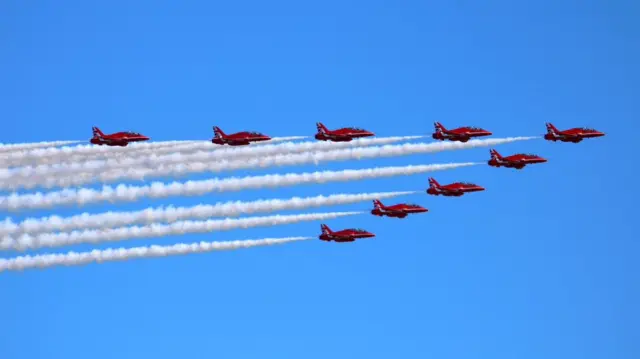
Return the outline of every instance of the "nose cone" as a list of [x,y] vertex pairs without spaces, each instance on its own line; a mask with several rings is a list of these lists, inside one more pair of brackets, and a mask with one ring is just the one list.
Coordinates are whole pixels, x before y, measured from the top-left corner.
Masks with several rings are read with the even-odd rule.
[[485,191],[485,188],[481,186],[476,186],[471,189],[474,191]]
[[368,131],[364,131],[363,133],[363,137],[370,137],[375,136],[375,133]]
[[146,136],[141,136],[139,137],[141,141],[146,141],[150,140],[150,138]]
[[367,232],[365,235],[365,238],[370,238],[375,237],[375,234]]
[[547,162],[547,159],[543,158],[538,158],[537,161],[539,163],[543,163]]
[[595,131],[594,133],[593,131],[592,137],[600,137],[605,136],[605,133],[599,131]]
[[428,209],[423,207],[421,207],[417,209],[416,212],[419,213],[423,213],[428,212]]
[[484,130],[479,133],[483,136],[489,136],[493,135],[493,133],[489,131],[485,130]]

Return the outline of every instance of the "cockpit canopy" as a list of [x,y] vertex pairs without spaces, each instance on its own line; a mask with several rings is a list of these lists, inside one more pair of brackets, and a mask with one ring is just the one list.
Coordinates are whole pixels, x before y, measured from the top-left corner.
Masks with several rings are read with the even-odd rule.
[[136,132],[129,131],[125,133],[128,135],[133,136],[141,136],[141,134]]
[[265,136],[262,133],[254,131],[248,131],[247,133],[254,136]]
[[578,129],[582,130],[580,131],[589,132],[596,132],[596,130],[592,128],[583,127]]
[[485,130],[479,127],[469,126],[466,128],[472,131],[483,131]]
[[467,182],[457,182],[458,185],[460,185],[468,187],[474,187],[477,186],[473,183]]
[[364,132],[365,130],[361,128],[353,127],[348,127],[350,128],[345,128],[352,131],[357,131]]
[[353,228],[352,231],[362,233],[368,232],[366,230],[359,228]]

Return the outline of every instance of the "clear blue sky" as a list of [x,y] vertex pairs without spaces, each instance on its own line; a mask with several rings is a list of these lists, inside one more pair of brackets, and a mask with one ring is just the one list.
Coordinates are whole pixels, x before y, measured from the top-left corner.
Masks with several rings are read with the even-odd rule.
[[[631,214],[638,200],[633,172],[639,111],[638,2],[627,1],[496,1],[327,1],[310,3],[297,1],[181,2],[6,1],[0,3],[0,142],[88,139],[94,124],[109,132],[134,129],[159,140],[211,138],[214,123],[227,131],[258,130],[277,136],[314,134],[318,119],[330,127],[352,125],[371,129],[380,136],[429,134],[435,119],[449,126],[478,125],[494,131],[495,137],[543,134],[545,120],[562,128],[587,125],[606,132],[608,136],[576,145],[530,141],[498,147],[500,153],[531,152],[547,157],[550,162],[518,171],[482,166],[434,174],[442,182],[465,180],[486,186],[489,190],[460,198],[436,198],[423,194],[399,199],[426,205],[431,211],[402,221],[366,215],[327,222],[332,228],[361,227],[375,232],[378,238],[345,245],[311,242],[210,254],[0,274],[0,356],[4,359],[89,358],[486,358],[495,359],[638,358],[639,245]],[[425,190],[428,175],[218,194],[193,198],[86,207],[92,212],[170,204],[189,204],[364,191]],[[488,160],[488,148],[440,154],[272,169],[278,172]],[[127,242],[127,246],[184,241],[220,240],[319,234],[319,222],[296,225]],[[370,209],[370,203],[321,210]],[[57,212],[66,215],[81,211],[73,207]],[[40,216],[54,211],[28,212]]]

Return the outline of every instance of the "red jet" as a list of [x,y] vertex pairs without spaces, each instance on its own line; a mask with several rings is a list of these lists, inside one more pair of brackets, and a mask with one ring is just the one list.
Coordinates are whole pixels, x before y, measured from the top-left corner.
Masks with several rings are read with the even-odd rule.
[[374,132],[367,131],[363,129],[357,128],[342,128],[334,130],[330,130],[325,127],[322,123],[318,122],[316,125],[318,133],[314,136],[318,140],[324,141],[341,142],[347,142],[351,141],[356,138],[368,137],[375,136]]
[[252,142],[257,142],[268,141],[272,138],[259,132],[251,132],[247,131],[239,132],[232,134],[228,135],[223,132],[219,127],[215,126],[213,128],[214,134],[214,138],[210,141],[215,144],[222,145],[226,144],[230,146],[237,146],[248,145]]
[[429,187],[426,192],[429,194],[439,196],[437,195],[450,196],[463,196],[465,193],[470,192],[484,191],[486,189],[473,183],[457,182],[446,185],[441,185],[433,178],[431,177],[428,179],[429,183]]
[[408,214],[417,213],[421,213],[428,212],[428,209],[418,205],[414,204],[400,204],[389,206],[384,206],[378,199],[373,200],[374,208],[371,212],[371,214],[382,217],[383,216],[399,218],[405,218]]
[[495,149],[490,149],[491,158],[488,162],[489,165],[495,167],[503,167],[510,168],[523,169],[526,165],[531,164],[542,163],[547,162],[547,160],[539,156],[532,154],[517,154],[505,157],[501,156]]
[[99,128],[94,126],[92,126],[93,136],[89,142],[96,145],[119,146],[123,147],[126,146],[131,142],[137,142],[148,141],[150,138],[135,132],[119,132],[107,135],[104,134]]
[[375,234],[366,231],[362,229],[347,229],[335,232],[333,232],[326,224],[321,224],[322,233],[318,238],[323,241],[348,242],[353,242],[357,239],[364,238],[368,238],[375,237]]
[[577,143],[581,142],[584,138],[590,138],[601,137],[605,135],[605,134],[594,129],[586,128],[573,128],[563,131],[559,131],[554,125],[550,123],[546,123],[547,132],[544,136],[545,140],[567,142]]
[[474,137],[478,137],[489,136],[493,133],[478,127],[462,127],[451,130],[447,130],[440,122],[434,122],[435,130],[436,131],[432,134],[432,138],[438,140],[444,141],[445,140],[464,142],[467,142],[470,138]]

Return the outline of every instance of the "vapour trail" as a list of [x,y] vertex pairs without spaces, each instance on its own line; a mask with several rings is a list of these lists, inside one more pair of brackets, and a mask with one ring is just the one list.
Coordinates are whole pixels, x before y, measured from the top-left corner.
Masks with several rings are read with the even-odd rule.
[[35,149],[52,147],[61,146],[78,143],[85,142],[84,140],[77,140],[75,141],[51,141],[32,143],[5,144],[0,143],[0,153],[3,153],[16,151],[31,150]]
[[4,183],[8,181],[19,182],[23,179],[35,176],[51,176],[64,177],[78,173],[84,173],[88,176],[93,177],[102,172],[120,169],[141,168],[146,169],[175,164],[207,162],[225,160],[237,160],[247,157],[256,157],[271,156],[292,153],[300,153],[312,151],[328,151],[345,148],[350,148],[389,144],[423,138],[425,136],[398,136],[394,137],[367,138],[346,142],[331,143],[327,142],[289,142],[277,144],[270,144],[259,146],[250,146],[237,148],[231,147],[222,148],[213,152],[208,145],[208,151],[199,150],[193,153],[185,152],[184,148],[193,148],[193,143],[183,147],[177,147],[173,153],[161,155],[154,153],[143,156],[136,154],[132,156],[92,160],[67,162],[49,165],[30,166],[8,169],[0,169],[0,180]]
[[161,223],[171,223],[188,219],[201,219],[215,217],[234,217],[245,214],[276,212],[286,210],[295,210],[327,206],[348,204],[420,193],[420,191],[398,191],[396,192],[388,192],[321,195],[310,197],[294,197],[286,199],[268,199],[252,201],[232,201],[207,205],[203,204],[187,207],[151,207],[143,210],[123,212],[115,212],[111,211],[97,214],[84,213],[68,217],[53,216],[38,218],[29,218],[19,223],[14,223],[9,217],[0,222],[0,237],[25,233],[32,235],[45,232],[82,230],[94,228],[111,228],[138,224]]
[[9,249],[20,250],[35,249],[45,247],[54,247],[90,243],[111,242],[132,239],[151,238],[198,233],[202,233],[259,227],[284,225],[306,221],[320,221],[361,214],[365,212],[328,212],[326,213],[314,213],[290,215],[278,215],[258,217],[234,218],[200,221],[180,221],[169,224],[152,223],[146,226],[138,226],[54,233],[45,233],[33,236],[29,234],[24,234],[18,237],[5,236],[0,242],[0,249],[4,250]]
[[166,246],[155,245],[130,248],[112,248],[104,250],[94,250],[87,252],[70,252],[63,254],[28,255],[5,259],[0,259],[0,272],[7,271],[19,271],[34,268],[44,268],[56,266],[73,266],[89,264],[93,262],[98,263],[117,261],[123,261],[140,258],[147,258],[162,257],[219,251],[282,244],[299,241],[315,239],[312,237],[287,237],[283,238],[269,238],[253,240],[242,240],[219,242],[180,243]]
[[32,176],[9,181],[1,181],[0,190],[14,190],[20,188],[27,188],[42,187],[46,188],[78,186],[96,181],[107,183],[122,180],[142,180],[152,177],[177,176],[205,172],[213,173],[232,170],[264,168],[276,166],[286,166],[333,161],[356,160],[385,157],[402,156],[471,148],[493,146],[517,141],[533,139],[538,137],[515,137],[511,138],[480,140],[475,140],[464,143],[455,142],[441,143],[443,142],[393,145],[333,150],[324,152],[309,152],[252,158],[198,162],[187,161],[174,165],[165,165],[158,163],[155,167],[145,168],[133,167],[116,171],[104,171],[98,168],[94,171],[69,175],[46,175]]
[[[121,147],[90,145],[86,145],[13,152],[9,155],[4,157],[1,164],[4,167],[49,164],[55,164],[63,162],[85,161],[92,158],[127,156],[144,156],[152,154],[164,154],[173,153],[177,151],[212,150],[217,150],[223,147],[216,145],[207,140],[185,140],[183,141],[173,141],[132,143],[125,147]],[[257,143],[250,144],[251,147],[264,145],[268,143],[298,140],[308,138],[308,136],[290,136],[286,137],[276,137],[267,142]]]
[[246,189],[273,188],[304,184],[317,184],[329,182],[338,182],[417,174],[466,167],[485,163],[466,162],[462,163],[398,166],[372,168],[353,170],[307,172],[303,173],[273,174],[257,176],[222,178],[217,178],[205,180],[166,183],[158,182],[140,186],[125,185],[111,186],[103,186],[102,189],[76,188],[44,193],[40,192],[23,194],[14,193],[7,196],[0,196],[0,210],[17,211],[28,209],[40,209],[68,205],[82,205],[101,202],[132,202],[144,198],[163,198],[181,196],[197,196],[213,192],[237,191]]

